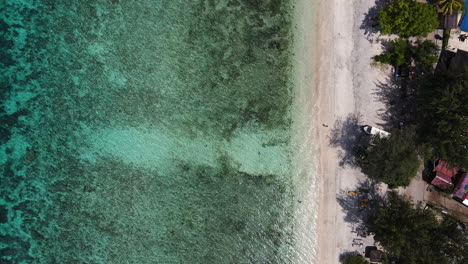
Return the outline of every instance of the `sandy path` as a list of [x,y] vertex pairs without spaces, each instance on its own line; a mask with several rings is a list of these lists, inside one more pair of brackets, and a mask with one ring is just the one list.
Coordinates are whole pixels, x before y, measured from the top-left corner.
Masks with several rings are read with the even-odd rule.
[[[333,0],[319,3],[319,26],[318,40],[321,44],[318,61],[319,65],[317,78],[319,115],[317,120],[320,157],[319,178],[319,194],[320,192],[318,223],[318,247],[317,264],[324,264],[338,263],[339,255],[347,250],[356,250],[351,247],[351,241],[355,236],[351,231],[351,225],[345,222],[342,210],[336,199],[341,190],[351,190],[357,182],[366,178],[358,169],[340,166],[342,149],[338,146],[333,147],[329,145],[330,132],[334,129],[341,129],[335,121],[344,120],[351,114],[360,115],[360,124],[375,125],[381,123],[378,113],[383,110],[384,106],[378,99],[375,94],[378,89],[377,84],[386,80],[386,76],[381,70],[371,68],[370,64],[372,56],[380,53],[380,45],[371,43],[360,28],[365,15],[374,4],[374,0],[346,1]],[[352,141],[347,142],[346,137],[342,137],[342,146]],[[324,128],[323,124],[330,126]]]

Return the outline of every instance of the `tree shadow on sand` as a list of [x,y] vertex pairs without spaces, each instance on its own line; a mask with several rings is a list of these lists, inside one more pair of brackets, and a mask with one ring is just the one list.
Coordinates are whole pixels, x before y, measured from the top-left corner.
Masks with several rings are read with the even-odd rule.
[[392,1],[393,0],[376,0],[375,5],[368,10],[365,14],[363,21],[361,23],[360,29],[364,30],[364,34],[365,34],[367,39],[372,42],[374,38],[373,39],[373,35],[376,35],[380,30],[378,23],[378,18],[379,10],[389,5]]
[[344,263],[347,258],[349,257],[356,256],[360,256],[361,254],[357,251],[346,251],[342,253],[339,256],[339,261],[340,263]]
[[394,128],[399,128],[403,124],[410,124],[415,122],[414,117],[414,113],[416,105],[415,98],[413,95],[415,91],[410,81],[402,78],[397,81],[392,78],[388,78],[386,82],[378,82],[376,85],[376,89],[374,89],[373,94],[378,100],[384,104],[383,108],[378,110],[378,116],[383,122],[376,124],[387,130]]
[[344,220],[347,222],[352,223],[354,227],[354,232],[365,231],[364,223],[382,207],[384,203],[384,197],[381,193],[378,184],[375,182],[367,179],[359,182],[355,188],[351,189],[342,189],[337,196],[337,201],[345,214]]
[[339,165],[343,167],[347,165],[352,166],[358,166],[359,162],[359,153],[361,149],[366,147],[369,143],[370,137],[362,131],[362,126],[360,123],[361,115],[357,114],[350,114],[345,118],[340,118],[336,120],[334,126],[331,130],[329,137],[329,145],[336,148],[340,148],[338,151],[340,161]]

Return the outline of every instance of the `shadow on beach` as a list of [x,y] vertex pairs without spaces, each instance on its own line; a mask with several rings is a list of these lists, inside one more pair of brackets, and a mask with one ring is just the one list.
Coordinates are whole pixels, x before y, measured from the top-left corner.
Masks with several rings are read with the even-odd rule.
[[363,132],[361,122],[361,114],[350,114],[345,118],[340,118],[336,120],[334,125],[330,132],[329,139],[329,145],[336,148],[340,148],[338,151],[339,158],[340,160],[339,164],[343,167],[347,165],[350,166],[358,166],[359,154],[359,150],[368,146],[370,138],[368,135]]
[[403,107],[404,105],[401,99],[401,89],[397,83],[392,78],[388,78],[386,82],[376,82],[376,88],[373,92],[373,94],[376,98],[376,99],[384,104],[383,108],[377,110],[379,118],[383,121],[377,124],[387,131],[397,125],[399,120],[401,120],[404,113]]
[[374,215],[384,203],[384,197],[381,193],[378,184],[375,182],[367,179],[363,181],[360,181],[354,189],[342,189],[337,196],[337,201],[345,215],[344,220],[349,223],[352,223],[354,228],[353,232],[359,233],[360,232],[365,232],[364,224],[370,216]]
[[345,261],[348,257],[362,255],[357,251],[346,251],[342,253],[339,256],[339,261],[340,263],[344,263]]
[[415,122],[414,118],[417,104],[414,94],[416,89],[414,82],[410,81],[411,80],[401,78],[400,80],[396,81],[392,78],[388,78],[386,82],[378,82],[376,85],[376,89],[374,89],[373,94],[377,99],[379,101],[383,103],[385,107],[378,110],[378,116],[383,122],[376,124],[387,130],[394,128],[399,128],[402,124],[407,125]]
[[374,181],[367,179],[358,182],[354,188],[349,188],[341,189],[336,198],[337,202],[340,206],[344,216],[343,220],[350,225],[352,229],[351,232],[356,234],[356,236],[352,241],[352,247],[356,246],[360,246],[362,247],[365,242],[365,253],[361,250],[354,250],[342,252],[339,256],[340,263],[344,263],[345,259],[350,256],[361,255],[368,257],[368,251],[375,246],[367,246],[370,242],[375,244],[374,238],[372,237],[367,241],[366,236],[373,236],[375,234],[368,232],[367,225],[372,218],[385,204],[385,195],[381,190],[379,184]]
[[389,5],[392,1],[390,0],[376,0],[374,6],[369,9],[365,15],[363,20],[361,23],[360,29],[364,30],[364,35],[366,35],[366,39],[370,41],[371,42],[374,40],[373,35],[379,34],[378,33],[380,29],[378,23],[378,18],[379,10]]

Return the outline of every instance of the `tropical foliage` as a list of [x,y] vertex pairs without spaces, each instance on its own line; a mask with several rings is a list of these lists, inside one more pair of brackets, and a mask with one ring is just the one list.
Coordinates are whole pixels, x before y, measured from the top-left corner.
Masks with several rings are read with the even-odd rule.
[[417,41],[414,45],[410,47],[410,52],[413,59],[417,66],[422,70],[426,70],[432,67],[438,60],[438,54],[439,48],[433,41],[427,40],[422,41]]
[[389,192],[385,205],[372,216],[366,223],[368,230],[375,233],[375,238],[384,248],[387,253],[398,258],[400,263],[420,264],[436,264],[463,263],[467,260],[468,242],[463,225],[453,218],[445,216],[441,220],[437,220],[432,211],[417,207],[394,192]]
[[463,5],[461,0],[439,0],[437,3],[438,7],[439,7],[438,11],[441,13],[446,14],[452,14],[454,10],[455,11],[464,9],[463,8]]
[[438,46],[433,42],[429,40],[419,41],[412,45],[406,40],[398,38],[390,42],[389,49],[382,54],[374,57],[374,61],[391,65],[395,67],[400,66],[404,64],[410,64],[411,60],[414,60],[415,64],[422,70],[426,70],[430,68],[433,64],[437,62],[438,58]]
[[421,135],[423,141],[433,148],[433,155],[444,159],[462,168],[468,168],[468,74],[468,68],[464,71],[457,73],[446,71],[429,78],[427,82],[423,84],[420,106],[421,121],[419,134]]
[[371,179],[383,182],[388,184],[390,188],[395,188],[401,186],[408,186],[411,180],[415,176],[420,164],[416,150],[416,145],[415,141],[416,137],[416,131],[414,126],[409,126],[402,129],[397,129],[393,130],[390,136],[385,138],[380,138],[378,137],[374,139],[374,145],[368,148],[366,157],[363,162],[363,168],[366,173]]
[[426,3],[418,2],[414,0],[396,0],[379,12],[379,25],[383,34],[396,34],[402,37],[421,36],[425,36],[436,28],[439,24],[437,12],[435,7]]
[[380,55],[375,56],[373,59],[377,62],[388,64],[396,67],[408,62],[410,58],[410,55],[408,47],[408,43],[406,40],[400,39],[396,39],[392,41],[391,40],[389,50]]

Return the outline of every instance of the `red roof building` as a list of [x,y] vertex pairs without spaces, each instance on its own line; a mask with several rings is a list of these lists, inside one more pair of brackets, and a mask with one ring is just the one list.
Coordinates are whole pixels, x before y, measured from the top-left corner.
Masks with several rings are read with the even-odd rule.
[[431,181],[431,184],[438,187],[443,189],[453,184],[452,178],[458,173],[459,169],[456,168],[444,161],[440,159],[436,161],[434,170],[432,171],[436,172],[436,174],[435,178]]
[[461,202],[465,205],[468,206],[468,173],[464,173],[459,180],[457,184],[453,193],[453,198]]

